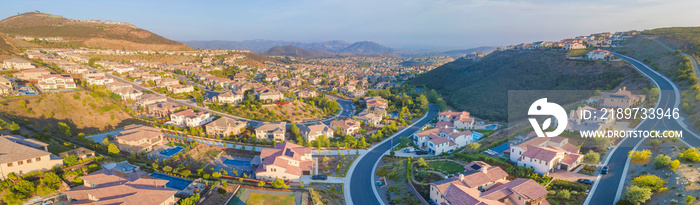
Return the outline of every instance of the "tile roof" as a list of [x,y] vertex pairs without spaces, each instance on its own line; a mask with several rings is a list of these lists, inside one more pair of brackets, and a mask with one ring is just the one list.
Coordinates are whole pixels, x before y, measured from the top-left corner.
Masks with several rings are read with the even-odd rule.
[[115,138],[127,141],[138,141],[144,139],[148,139],[157,137],[161,135],[163,135],[162,134],[159,128],[152,127],[141,125],[132,124],[125,127],[125,130],[116,135]]
[[0,163],[6,163],[18,161],[23,160],[50,155],[51,153],[14,142],[8,139],[4,136],[0,136]]

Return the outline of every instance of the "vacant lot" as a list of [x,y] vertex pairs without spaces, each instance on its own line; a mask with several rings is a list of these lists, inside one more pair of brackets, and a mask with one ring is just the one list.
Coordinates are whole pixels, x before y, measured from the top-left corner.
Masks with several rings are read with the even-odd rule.
[[297,122],[305,120],[320,119],[324,117],[323,111],[314,106],[312,106],[300,101],[296,101],[281,105],[272,104],[264,105],[259,109],[254,106],[247,108],[243,105],[230,108],[230,114],[251,119],[272,122],[284,120],[288,120],[293,122]]
[[295,195],[281,194],[269,194],[254,192],[255,193],[251,193],[247,201],[246,200],[246,204],[255,205],[266,205],[270,204],[289,205],[294,205],[295,201]]
[[174,64],[179,64],[188,61],[194,60],[194,57],[188,56],[171,55],[161,54],[140,54],[136,55],[91,55],[91,57],[95,57],[104,60],[109,60],[121,62],[123,61],[138,60],[145,60],[151,62],[156,62]]
[[100,97],[96,95],[90,95],[88,91],[80,91],[78,92],[52,93],[23,98],[14,98],[5,100],[0,107],[0,114],[11,118],[15,121],[20,122],[24,121],[25,124],[32,126],[37,130],[41,130],[44,126],[49,129],[58,129],[58,122],[66,123],[71,129],[72,134],[76,136],[79,132],[92,133],[107,130],[123,126],[127,124],[131,124],[131,117],[119,106],[114,103],[113,99],[105,97]]

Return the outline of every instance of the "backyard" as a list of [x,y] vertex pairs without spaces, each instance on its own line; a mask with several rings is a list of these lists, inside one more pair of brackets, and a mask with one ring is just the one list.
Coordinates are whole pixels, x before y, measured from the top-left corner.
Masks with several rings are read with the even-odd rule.
[[456,174],[464,171],[464,169],[463,165],[456,163],[452,161],[430,161],[428,167],[431,170],[440,171],[446,174]]
[[295,195],[283,194],[276,194],[260,193],[256,192],[250,194],[248,199],[246,202],[247,205],[266,205],[270,204],[289,205],[294,205],[295,201]]

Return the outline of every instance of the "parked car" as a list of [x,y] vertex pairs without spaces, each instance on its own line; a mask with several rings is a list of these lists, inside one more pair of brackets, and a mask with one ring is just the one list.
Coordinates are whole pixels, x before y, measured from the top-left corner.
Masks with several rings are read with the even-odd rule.
[[406,147],[405,149],[404,147],[404,153],[409,153],[414,151],[414,148],[410,147]]
[[604,166],[601,170],[601,174],[607,174],[609,170],[608,171],[608,166]]
[[312,179],[315,180],[327,180],[327,175],[316,175],[312,176]]
[[419,155],[424,155],[430,153],[428,151],[424,150],[423,150],[416,151],[416,154]]
[[578,179],[577,182],[587,184],[594,184],[594,181],[587,179]]

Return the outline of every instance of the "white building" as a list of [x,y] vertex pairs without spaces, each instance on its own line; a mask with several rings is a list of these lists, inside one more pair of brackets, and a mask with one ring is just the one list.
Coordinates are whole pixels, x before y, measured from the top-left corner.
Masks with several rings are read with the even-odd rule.
[[[510,146],[510,158],[511,162],[516,163],[520,166],[522,166],[534,168],[536,173],[546,175],[560,169],[570,171],[580,164],[584,156],[578,153],[580,148],[568,142],[568,138],[558,137],[533,137],[530,139]],[[534,136],[533,132],[527,136]]]
[[87,77],[87,81],[89,85],[104,85],[115,82],[114,81],[114,79],[109,77],[103,76],[90,76],[92,77]]
[[25,69],[29,69],[36,68],[28,61],[23,59],[17,58],[11,58],[13,59],[4,60],[3,63],[3,67],[5,70],[12,69],[20,70]]
[[587,57],[588,59],[597,60],[604,60],[608,59],[611,55],[609,51],[597,49],[587,53]]
[[458,129],[473,129],[474,123],[474,118],[470,118],[470,113],[465,111],[459,112],[446,111],[439,113],[437,126],[440,127],[446,126],[446,127]]
[[435,155],[439,155],[445,152],[450,152],[469,143],[474,142],[473,134],[470,130],[464,131],[459,131],[455,129],[451,128],[434,128],[424,131],[415,133],[411,136],[414,141],[414,144],[418,145],[422,150],[426,150]]
[[580,49],[584,49],[587,47],[583,44],[578,42],[566,42],[562,48],[562,49],[567,50]]
[[195,112],[191,109],[187,109],[176,113],[171,114],[170,118],[172,123],[178,126],[191,127],[195,127],[203,125],[212,121],[215,117],[211,115],[211,113],[204,111]]

